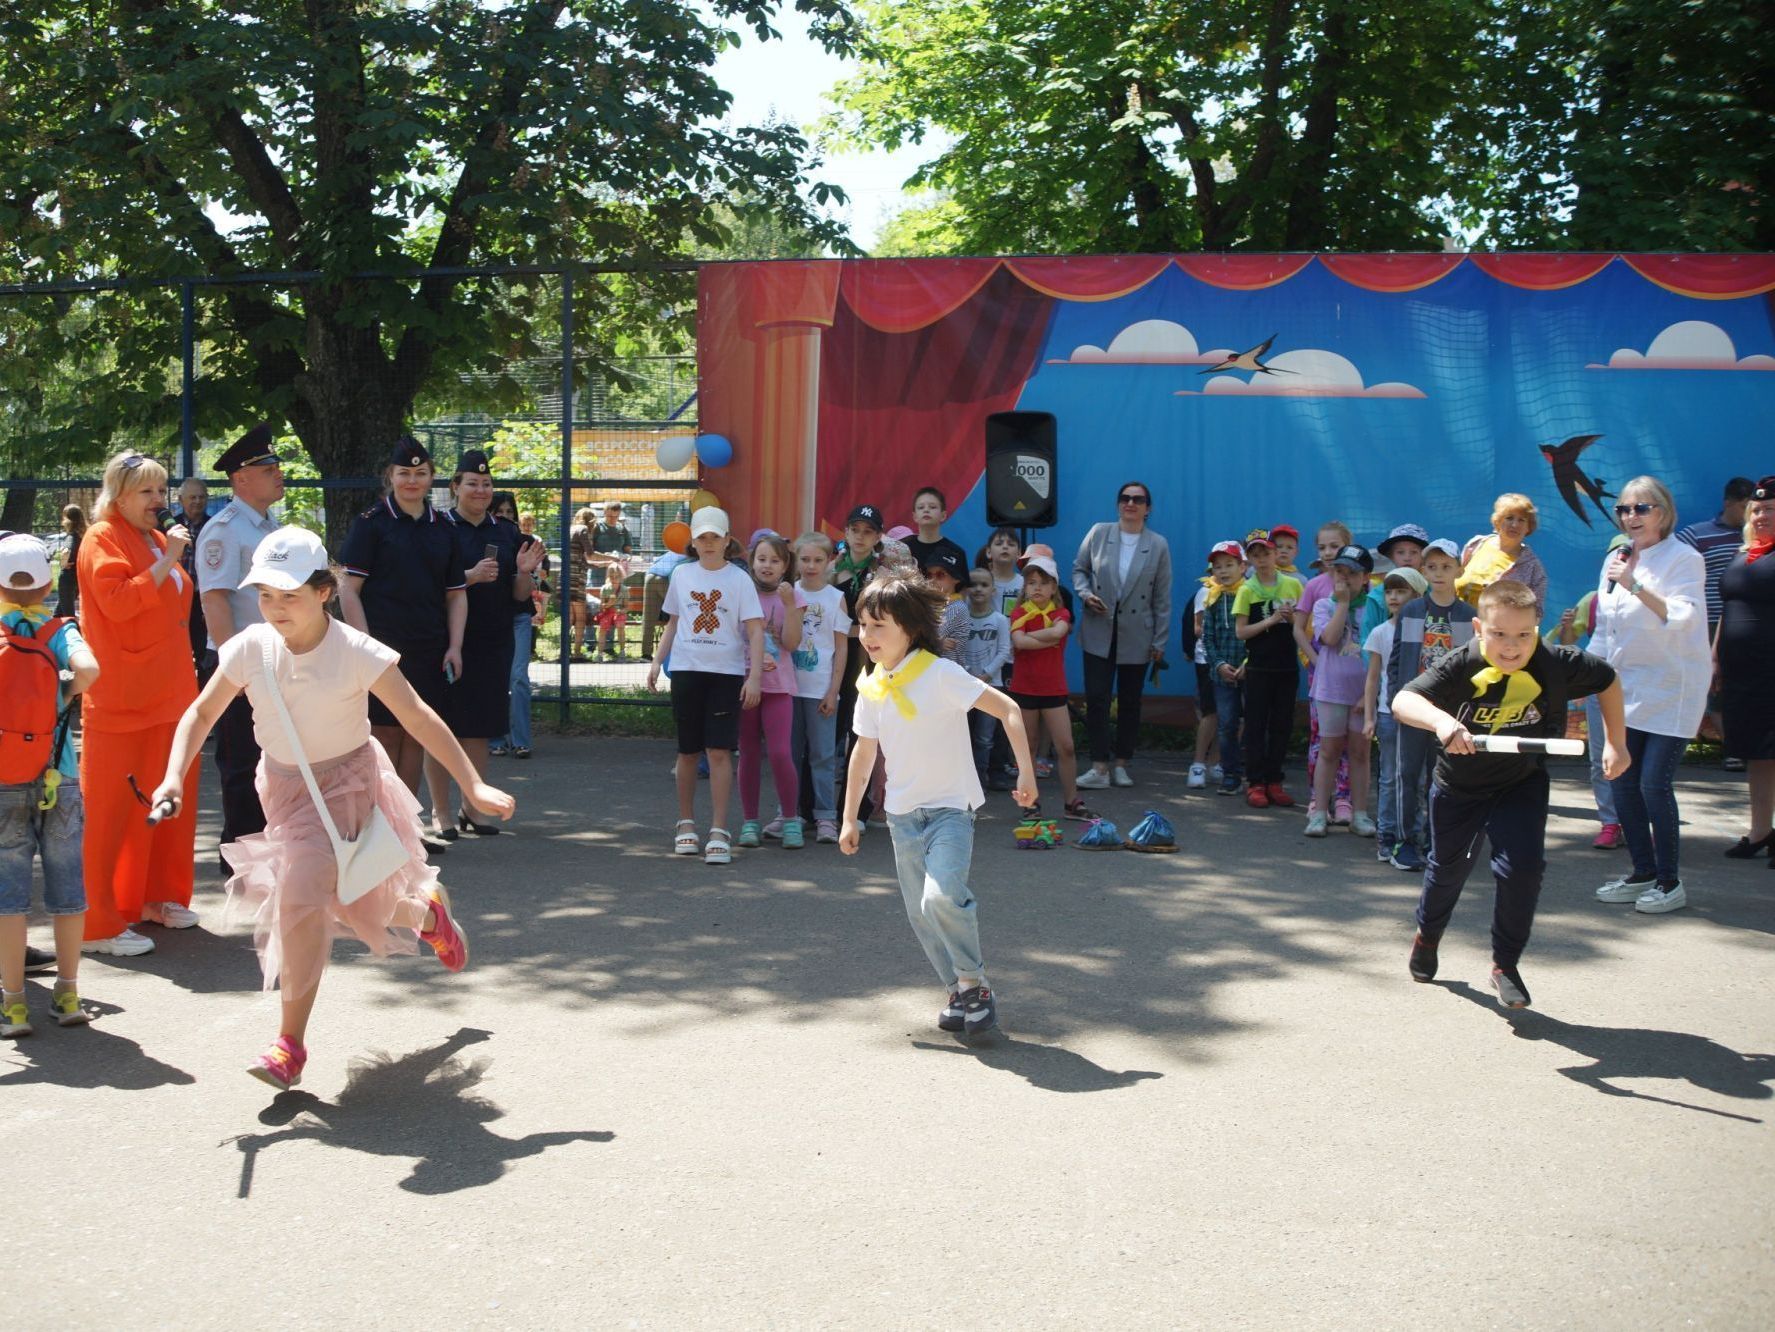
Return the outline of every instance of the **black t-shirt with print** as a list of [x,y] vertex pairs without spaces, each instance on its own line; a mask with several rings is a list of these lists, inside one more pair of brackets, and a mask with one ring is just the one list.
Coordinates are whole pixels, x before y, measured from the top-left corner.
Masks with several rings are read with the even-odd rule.
[[[1601,658],[1572,647],[1538,644],[1524,668],[1495,682],[1476,679],[1488,666],[1477,639],[1444,657],[1436,666],[1416,677],[1400,691],[1419,694],[1456,718],[1473,735],[1557,738],[1565,736],[1569,701],[1603,691],[1616,679],[1616,671]],[[1545,766],[1543,756],[1515,754],[1439,755],[1434,780],[1456,795],[1484,796],[1507,790]]]

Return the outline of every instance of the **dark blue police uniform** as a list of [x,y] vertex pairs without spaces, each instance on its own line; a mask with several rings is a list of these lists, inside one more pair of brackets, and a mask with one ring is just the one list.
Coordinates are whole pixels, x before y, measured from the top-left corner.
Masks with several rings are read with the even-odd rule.
[[[466,587],[464,568],[450,522],[427,503],[417,517],[409,516],[388,496],[357,517],[338,555],[346,573],[364,579],[359,594],[369,634],[400,653],[399,669],[422,699],[442,716],[447,716],[450,695],[442,661],[448,647],[447,592]],[[370,721],[377,726],[398,726],[399,722],[373,694],[370,700]]]
[[510,729],[510,673],[515,646],[514,613],[530,611],[530,602],[514,597],[518,551],[525,540],[514,522],[488,514],[479,524],[471,522],[455,509],[443,515],[456,542],[457,558],[465,571],[484,559],[489,548],[495,549],[499,570],[496,580],[467,587],[468,614],[462,649],[463,673],[449,692],[449,710],[443,714],[457,738],[488,739],[505,735]]

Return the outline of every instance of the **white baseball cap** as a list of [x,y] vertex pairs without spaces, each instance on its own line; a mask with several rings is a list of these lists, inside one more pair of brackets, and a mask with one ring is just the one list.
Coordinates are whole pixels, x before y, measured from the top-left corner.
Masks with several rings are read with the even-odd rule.
[[263,539],[255,550],[251,567],[239,587],[263,586],[283,591],[292,591],[306,584],[311,575],[329,569],[329,557],[320,538],[308,530],[295,526],[284,526]]
[[1036,569],[1046,573],[1048,577],[1058,582],[1058,573],[1057,566],[1054,560],[1048,556],[1038,554],[1027,558],[1024,562],[1025,570]]
[[51,580],[50,562],[44,544],[32,534],[19,533],[0,538],[0,589],[28,590],[47,586]]
[[692,538],[708,533],[712,533],[725,537],[730,533],[730,522],[727,513],[719,507],[709,506],[697,510],[691,515],[690,526]]

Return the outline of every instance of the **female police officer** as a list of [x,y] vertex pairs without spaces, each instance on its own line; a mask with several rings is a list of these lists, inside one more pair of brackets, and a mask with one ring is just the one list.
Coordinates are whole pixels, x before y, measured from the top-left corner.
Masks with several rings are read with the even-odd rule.
[[[468,613],[462,641],[461,673],[450,689],[450,707],[442,713],[478,773],[485,771],[489,738],[506,734],[510,726],[510,678],[515,647],[515,612],[530,612],[535,572],[546,550],[540,542],[525,542],[515,524],[490,512],[495,490],[488,457],[478,449],[463,452],[450,484],[456,507],[443,515],[457,544],[457,557],[466,572]],[[485,836],[499,833],[497,826],[475,822],[466,798],[449,824],[449,776],[442,764],[428,756],[424,764],[437,834],[452,841],[460,831]]]
[[[461,675],[463,639],[467,619],[466,572],[450,522],[429,504],[436,466],[426,449],[409,435],[398,442],[384,471],[385,497],[355,520],[339,553],[344,572],[341,584],[341,610],[348,623],[400,652],[399,668],[421,699],[441,715],[448,716],[450,683]],[[372,731],[403,781],[416,793],[424,754],[422,746],[399,726],[392,714],[374,696],[369,701]],[[446,844],[426,833],[424,841],[434,851],[444,850]]]

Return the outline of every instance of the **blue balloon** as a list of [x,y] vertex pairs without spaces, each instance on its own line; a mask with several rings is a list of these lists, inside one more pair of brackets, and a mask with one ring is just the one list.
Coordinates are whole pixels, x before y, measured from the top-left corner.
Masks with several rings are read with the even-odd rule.
[[734,455],[732,443],[725,437],[717,434],[705,434],[697,437],[695,445],[698,459],[708,468],[717,469],[727,466],[732,460]]

